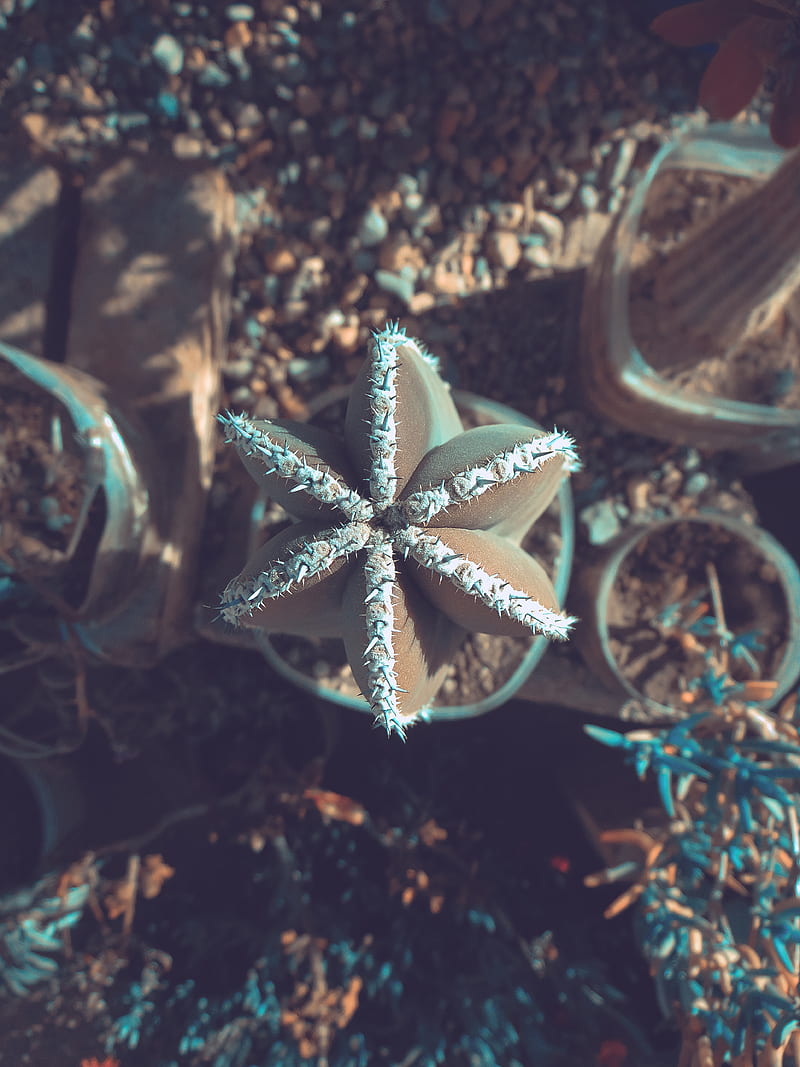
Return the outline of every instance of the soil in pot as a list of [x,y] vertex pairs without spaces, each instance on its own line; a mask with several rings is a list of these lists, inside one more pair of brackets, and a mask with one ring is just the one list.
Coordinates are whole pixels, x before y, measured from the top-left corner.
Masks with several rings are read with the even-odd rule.
[[771,679],[782,661],[787,641],[787,605],[777,569],[750,544],[721,525],[688,523],[676,523],[655,531],[634,545],[623,561],[610,594],[607,621],[612,654],[625,680],[645,697],[662,705],[674,706],[710,666],[706,651],[720,647],[707,620],[716,618],[708,564],[718,583],[726,630],[736,638],[753,634],[757,643],[747,642],[749,656],[727,656],[727,672],[734,681],[743,682],[756,678]]
[[[470,633],[456,654],[435,700],[435,707],[459,707],[475,704],[489,697],[509,681],[530,649],[533,638]],[[360,698],[361,692],[354,679],[346,657],[343,642],[337,639],[303,638],[295,635],[269,634],[269,644],[287,664],[325,689],[352,699]],[[522,542],[522,546],[541,563],[552,578],[562,549],[560,500],[557,495],[546,511],[539,517]],[[346,401],[325,408],[311,421],[335,432],[340,432]],[[287,524],[285,512],[280,508],[269,505],[259,542],[264,543]],[[471,410],[467,411],[458,406],[465,429],[497,421]]]
[[647,200],[630,266],[630,323],[632,335],[645,360],[679,391],[700,398],[716,397],[785,409],[800,408],[800,288],[796,288],[777,314],[765,307],[757,326],[731,345],[714,342],[714,338],[695,338],[687,330],[677,329],[675,319],[666,304],[658,299],[657,280],[670,253],[730,205],[754,189],[752,179],[696,170],[678,170],[655,175]]
[[0,560],[6,569],[33,574],[38,581],[65,596],[70,591],[59,586],[85,495],[85,480],[82,460],[70,446],[74,428],[63,410],[51,397],[26,385],[24,377],[10,367],[0,364],[0,453],[3,457],[0,479]]

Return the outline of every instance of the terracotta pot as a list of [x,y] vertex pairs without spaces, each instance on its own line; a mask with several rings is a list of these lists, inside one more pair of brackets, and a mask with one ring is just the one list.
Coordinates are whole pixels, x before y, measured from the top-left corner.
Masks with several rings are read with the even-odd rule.
[[[18,372],[21,390],[56,405],[53,448],[54,455],[76,457],[81,466],[82,498],[63,563],[64,584],[80,586],[85,581],[78,603],[65,604],[61,622],[68,618],[72,634],[95,656],[113,659],[118,653],[138,659],[136,650],[153,642],[154,614],[146,609],[150,590],[146,574],[157,564],[160,547],[156,524],[156,507],[147,471],[153,468],[144,439],[134,425],[110,405],[104,387],[92,377],[73,368],[34,357],[0,342],[0,358]],[[84,538],[94,542],[91,562],[78,559]],[[22,581],[36,582],[35,561],[29,562],[19,576]],[[53,640],[59,641],[55,610]]]
[[[753,469],[775,468],[800,460],[800,411],[713,397],[703,397],[682,392],[653,368],[632,337],[629,310],[632,259],[648,194],[657,175],[692,170],[759,179],[771,177],[786,155],[771,142],[767,127],[720,124],[689,131],[660,150],[610,229],[586,278],[580,326],[580,374],[586,402],[621,426],[645,435],[702,448],[731,450],[739,453],[743,464]],[[709,257],[728,254],[728,266],[735,266],[736,257],[720,243],[708,248]],[[748,235],[734,217],[731,241],[747,243]],[[748,227],[759,227],[760,215],[745,215]],[[781,213],[776,205],[775,217],[769,220],[772,227],[780,227]]]
[[[303,642],[308,649],[314,647],[310,641],[284,635],[270,635],[251,629],[244,639],[249,643],[253,641],[267,660],[278,672],[305,691],[343,706],[369,713],[369,704],[359,693],[346,660],[343,643],[336,641],[325,644],[326,649],[337,645],[337,678],[344,688],[340,689],[325,680],[316,679],[290,662],[287,656]],[[472,703],[459,705],[435,704],[427,719],[436,721],[462,719],[481,715],[510,699],[539,663],[548,645],[547,639],[541,636],[532,636],[509,677],[483,698]],[[560,546],[552,578],[559,601],[563,603],[571,574],[574,540],[574,516],[571,491],[566,479],[546,515],[557,512]],[[465,422],[471,415],[482,423],[515,423],[540,429],[536,423],[510,408],[455,389],[453,396]],[[312,419],[329,407],[343,402],[349,394],[347,387],[330,391],[319,398],[309,414]],[[251,539],[251,547],[264,542],[264,537],[255,518],[252,528],[258,532]],[[326,656],[321,650],[316,657],[322,661]]]
[[[768,568],[769,582],[782,596],[771,596],[771,623],[760,617],[752,597],[748,597],[746,610],[752,615],[745,628],[759,630],[772,638],[776,634],[774,615],[782,616],[782,646],[776,646],[768,677],[775,687],[759,701],[756,688],[750,702],[769,708],[779,702],[795,682],[800,671],[800,572],[794,560],[778,542],[764,530],[724,513],[709,512],[687,517],[670,518],[630,529],[606,548],[599,560],[582,572],[577,593],[577,612],[582,617],[574,638],[582,653],[601,680],[616,691],[624,704],[619,717],[635,721],[674,720],[684,716],[689,706],[682,704],[679,690],[668,704],[648,694],[646,684],[640,688],[632,681],[630,663],[626,674],[614,651],[622,646],[627,656],[632,651],[624,648],[624,638],[613,639],[613,624],[620,619],[621,586],[629,564],[639,558],[647,540],[655,535],[669,535],[675,544],[679,543],[679,527],[689,525],[680,550],[695,563],[707,559],[714,563],[714,550],[707,543],[716,529],[724,531],[719,540],[735,546],[738,541],[752,564],[737,580],[724,579],[731,597],[747,596],[746,583],[757,589],[756,566]],[[654,621],[667,604],[658,604],[652,590],[642,582],[643,598],[653,594],[653,602],[648,609]],[[721,579],[721,601],[725,607],[726,589]],[[691,527],[697,527],[696,548],[691,533]],[[625,597],[635,596],[635,592],[626,591]]]

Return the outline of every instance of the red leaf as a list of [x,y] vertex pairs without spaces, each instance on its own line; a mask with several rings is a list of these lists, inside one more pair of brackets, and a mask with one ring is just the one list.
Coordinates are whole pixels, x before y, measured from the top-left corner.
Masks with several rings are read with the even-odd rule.
[[662,13],[651,24],[651,30],[670,43],[681,46],[695,46],[714,42],[720,40],[751,12],[751,0],[698,0]]
[[761,83],[765,70],[764,64],[759,57],[755,39],[759,21],[755,18],[748,18],[734,29],[723,43],[709,65],[701,82],[699,93],[699,101],[709,112],[713,119],[730,120],[750,102]]

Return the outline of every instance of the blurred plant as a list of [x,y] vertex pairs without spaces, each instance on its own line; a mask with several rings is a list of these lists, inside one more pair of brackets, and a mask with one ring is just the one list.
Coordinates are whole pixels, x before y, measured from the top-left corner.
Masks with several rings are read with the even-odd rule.
[[731,659],[740,649],[747,663],[753,635],[731,635],[715,595],[718,609],[713,615],[706,615],[707,605],[696,598],[669,613],[668,625],[691,643],[702,641],[705,666],[680,697],[698,710],[667,729],[638,730],[625,734],[591,725],[585,728],[596,740],[621,750],[641,778],[650,770],[655,776],[665,816],[658,826],[604,831],[600,841],[622,861],[586,880],[591,886],[626,880],[632,883],[606,910],[610,917],[636,901],[638,936],[653,975],[664,1014],[675,1014],[682,1032],[681,1067],[720,1067],[724,1064],[782,1064],[787,1053],[800,1063],[800,999],[797,988],[800,959],[800,807],[794,785],[800,778],[800,736],[795,719],[796,695],[786,699],[777,714],[770,714],[753,701],[769,693],[766,681],[735,683],[728,674]]
[[773,94],[773,109],[769,130],[776,144],[788,148],[800,144],[800,11],[795,0],[699,0],[670,9],[658,16],[651,25],[652,30],[671,44],[693,46],[719,42],[718,50],[708,67],[700,85],[699,102],[717,120],[730,120],[747,105],[765,79]]
[[69,887],[60,892],[55,879],[49,875],[30,887],[0,896],[0,998],[5,993],[25,998],[33,986],[53,976],[59,970],[55,957],[64,950],[66,932],[78,922],[82,915],[90,894],[88,883]]
[[229,413],[219,418],[248,470],[295,521],[254,556],[222,594],[222,616],[228,622],[276,632],[343,637],[351,668],[378,721],[398,735],[426,709],[466,631],[566,638],[574,620],[560,613],[553,585],[540,564],[519,546],[523,536],[552,500],[564,474],[578,463],[570,437],[557,431],[547,434],[513,425],[495,425],[464,430],[452,398],[431,357],[401,329],[391,325],[375,336],[372,352],[353,385],[341,440],[321,428],[287,421],[256,421]]

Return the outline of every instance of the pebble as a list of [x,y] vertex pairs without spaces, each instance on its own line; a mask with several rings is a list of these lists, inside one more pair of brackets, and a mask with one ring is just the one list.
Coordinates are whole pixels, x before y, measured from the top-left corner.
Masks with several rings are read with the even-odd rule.
[[242,21],[234,21],[225,32],[224,40],[227,52],[235,48],[246,48],[252,43],[252,32],[246,22]]
[[415,315],[423,314],[436,306],[436,298],[433,293],[426,291],[415,292],[415,294],[408,303],[408,307],[410,312]]
[[357,230],[357,237],[362,246],[370,247],[380,244],[387,236],[389,227],[387,219],[377,207],[371,206],[360,219]]
[[202,157],[205,151],[205,144],[203,140],[186,133],[178,133],[173,137],[172,144],[172,150],[176,158],[181,159],[196,159]]
[[251,359],[243,358],[230,360],[223,365],[223,373],[226,378],[236,381],[243,381],[250,377],[253,372],[253,363]]
[[628,137],[624,137],[620,143],[617,158],[612,171],[609,181],[610,187],[615,190],[624,183],[633,162],[637,148],[637,143],[635,139]]
[[580,186],[578,195],[582,206],[587,211],[593,211],[597,209],[600,203],[600,195],[597,189],[592,184],[584,184]]
[[548,270],[552,265],[552,254],[546,247],[539,245],[527,245],[523,250],[523,257],[526,262],[539,269]]
[[374,279],[376,283],[382,290],[395,296],[406,304],[410,302],[414,295],[415,290],[414,279],[403,272],[398,274],[384,269],[377,269],[374,274]]
[[609,500],[600,500],[580,510],[580,520],[586,527],[589,542],[594,545],[605,544],[614,538],[621,530],[620,520],[613,502]]
[[332,330],[331,339],[336,349],[340,352],[346,355],[355,351],[359,345],[359,330],[358,321],[356,317],[349,316],[347,322],[343,325]]
[[197,76],[197,82],[202,86],[208,88],[223,88],[229,85],[232,79],[230,74],[223,70],[214,61],[209,61],[202,67]]
[[180,73],[183,67],[184,59],[184,52],[183,48],[176,38],[169,34],[161,34],[154,43],[151,50],[152,57],[159,66],[167,73],[171,75],[176,75]]
[[421,250],[416,246],[400,238],[398,240],[385,243],[381,248],[378,259],[379,265],[382,269],[415,277],[421,272],[425,265],[425,257]]
[[330,367],[330,360],[324,356],[319,356],[312,359],[300,357],[294,357],[287,365],[288,374],[294,380],[302,383],[315,380],[329,373]]
[[289,248],[282,247],[270,251],[264,257],[264,265],[269,272],[276,275],[282,275],[291,273],[295,270],[297,263],[296,258]]
[[650,490],[650,481],[648,476],[634,476],[627,481],[626,488],[626,494],[630,508],[634,512],[643,511],[647,509],[649,500]]
[[534,233],[541,233],[546,239],[548,243],[558,248],[562,246],[564,235],[564,225],[561,219],[557,216],[543,210],[537,210],[534,215],[532,228]]
[[687,478],[683,486],[683,493],[691,497],[695,497],[700,495],[709,487],[711,480],[708,474],[702,471],[696,471]]
[[522,256],[522,249],[518,237],[513,233],[503,230],[490,232],[485,241],[486,254],[490,262],[508,271],[514,270],[519,263]]
[[525,210],[523,204],[516,202],[508,202],[504,203],[491,203],[489,208],[494,224],[497,228],[505,230],[516,230],[521,227],[525,214]]

